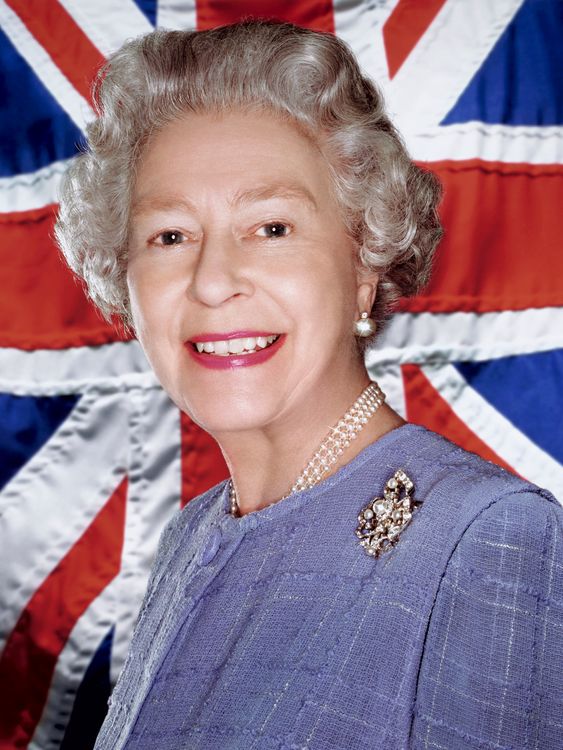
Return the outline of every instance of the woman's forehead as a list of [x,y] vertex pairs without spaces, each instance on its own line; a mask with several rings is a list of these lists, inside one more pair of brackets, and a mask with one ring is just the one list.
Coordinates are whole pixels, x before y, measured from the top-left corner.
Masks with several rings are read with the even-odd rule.
[[[279,156],[291,159],[288,147],[293,152],[299,152],[299,158],[307,157],[322,156],[322,152],[315,138],[308,134],[303,125],[287,118],[277,116],[269,111],[256,111],[235,110],[222,113],[187,113],[170,121],[152,132],[141,152],[141,161],[145,160],[156,151],[172,151],[176,149],[180,153],[190,149],[190,156],[198,156],[210,151],[212,156],[223,152],[233,147],[262,156],[264,152],[271,157]],[[231,160],[236,158],[237,153],[234,149],[230,154]]]
[[179,188],[189,204],[189,194],[197,188],[198,200],[206,189],[220,190],[230,207],[235,208],[254,202],[277,198],[300,200],[310,211],[318,211],[323,192],[327,196],[328,171],[326,161],[318,149],[292,125],[268,114],[229,113],[219,118],[213,115],[191,114],[168,124],[152,137],[141,154],[136,174],[136,185],[133,207],[135,214],[143,211],[156,199],[163,201],[163,192],[177,194]]

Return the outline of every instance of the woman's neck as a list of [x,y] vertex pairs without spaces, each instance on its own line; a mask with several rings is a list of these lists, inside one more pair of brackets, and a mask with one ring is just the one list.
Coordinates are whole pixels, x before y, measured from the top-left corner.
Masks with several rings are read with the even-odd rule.
[[[289,493],[295,481],[314,454],[330,430],[352,405],[361,392],[370,383],[366,372],[364,377],[346,394],[340,394],[329,399],[311,399],[294,415],[287,415],[285,419],[277,421],[275,429],[224,434],[216,437],[226,461],[237,492],[237,502],[240,515],[245,515],[270,505]],[[384,434],[406,422],[390,407],[384,403],[368,421],[323,477],[327,478],[348,463],[366,447]]]

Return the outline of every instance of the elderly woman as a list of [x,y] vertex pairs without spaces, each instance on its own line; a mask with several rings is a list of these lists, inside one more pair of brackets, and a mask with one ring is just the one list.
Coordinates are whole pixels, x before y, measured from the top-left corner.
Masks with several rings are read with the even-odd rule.
[[174,402],[218,441],[232,476],[188,504],[164,530],[130,649],[96,747],[100,750],[261,749],[560,748],[563,632],[562,508],[547,491],[516,477],[399,416],[365,370],[363,355],[397,297],[416,293],[428,277],[432,253],[439,237],[437,180],[411,162],[373,83],[362,75],[348,47],[336,37],[277,22],[247,21],[205,32],[157,31],[128,43],[110,58],[97,91],[98,119],[89,126],[89,150],[74,161],[64,184],[56,235],[68,261],[104,314],[119,313],[137,336],[159,380]]

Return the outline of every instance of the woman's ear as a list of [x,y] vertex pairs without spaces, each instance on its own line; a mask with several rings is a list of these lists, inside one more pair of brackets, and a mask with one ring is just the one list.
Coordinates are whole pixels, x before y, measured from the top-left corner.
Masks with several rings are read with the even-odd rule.
[[370,314],[376,297],[379,274],[375,272],[371,272],[361,271],[358,276],[357,297],[357,312],[358,318],[363,311]]

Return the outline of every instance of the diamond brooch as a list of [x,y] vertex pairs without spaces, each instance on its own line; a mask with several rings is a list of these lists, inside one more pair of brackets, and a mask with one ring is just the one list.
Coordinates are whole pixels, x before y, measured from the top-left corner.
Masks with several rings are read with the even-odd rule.
[[368,505],[363,508],[358,516],[358,524],[355,533],[367,554],[376,558],[383,552],[391,549],[399,539],[399,534],[410,522],[416,504],[420,502],[413,498],[414,486],[412,481],[403,470],[399,469],[387,482],[384,489],[383,498],[375,497]]

